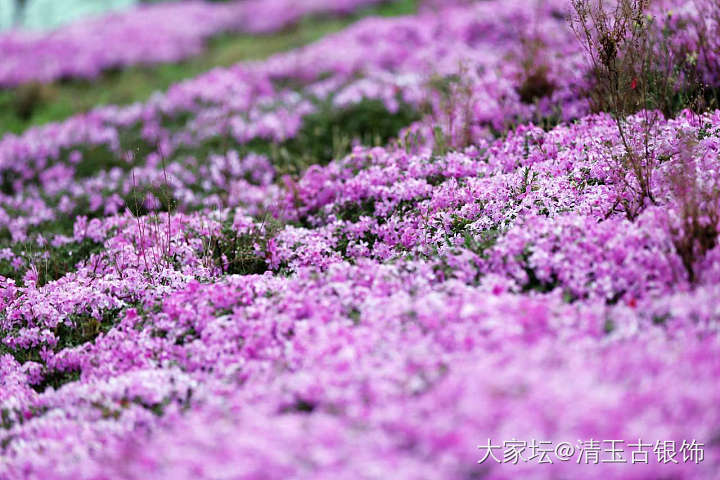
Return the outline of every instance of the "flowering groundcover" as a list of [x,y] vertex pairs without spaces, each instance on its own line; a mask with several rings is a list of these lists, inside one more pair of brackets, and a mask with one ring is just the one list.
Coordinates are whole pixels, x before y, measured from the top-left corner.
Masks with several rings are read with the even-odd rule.
[[[593,113],[581,92],[587,81],[584,53],[566,24],[567,3],[557,0],[530,9],[521,1],[429,6],[415,16],[367,20],[309,46],[258,62],[217,70],[180,84],[142,104],[103,108],[0,140],[0,224],[4,246],[0,251],[0,478],[75,479],[253,479],[310,478],[315,479],[718,478],[720,418],[720,246],[683,256],[682,241],[690,206],[700,212],[698,223],[717,237],[720,203],[720,111],[683,111],[671,118],[643,111],[624,119],[628,142],[609,113]],[[636,203],[636,177],[617,162],[648,137],[653,202]],[[548,87],[529,93],[524,65],[529,34],[544,46]],[[656,13],[674,23],[698,14],[690,2],[674,2],[674,16],[661,9]]]

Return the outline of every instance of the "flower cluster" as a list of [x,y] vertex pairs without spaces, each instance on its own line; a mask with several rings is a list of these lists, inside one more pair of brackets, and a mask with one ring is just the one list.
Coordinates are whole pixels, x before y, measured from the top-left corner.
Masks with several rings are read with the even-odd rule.
[[[368,19],[315,44],[262,61],[210,72],[132,107],[107,107],[0,141],[0,478],[85,479],[481,478],[714,479],[720,466],[720,360],[720,241],[720,111],[658,119],[648,128],[646,111],[625,119],[623,133],[609,114],[591,114],[577,89],[584,81],[583,58],[563,21],[563,1],[544,2],[534,17],[524,1],[492,1],[469,5],[439,5],[408,18]],[[482,463],[478,446],[489,440],[648,439],[679,443],[692,438],[706,446],[704,462],[589,464]],[[381,119],[396,118],[407,108],[418,115],[400,123],[395,140],[373,148],[350,138],[347,154],[330,153],[307,140],[327,123],[362,124],[380,104]],[[644,138],[652,201],[635,202],[636,176],[622,164],[636,138]],[[544,81],[522,67],[533,41],[547,50]],[[677,246],[699,227],[703,247],[688,258]],[[313,159],[302,159],[303,148],[313,149]]]

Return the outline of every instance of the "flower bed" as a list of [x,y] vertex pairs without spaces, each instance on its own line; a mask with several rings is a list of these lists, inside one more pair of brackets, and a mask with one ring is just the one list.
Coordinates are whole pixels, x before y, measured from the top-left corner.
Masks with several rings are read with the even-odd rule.
[[11,87],[30,82],[51,82],[66,78],[93,78],[108,69],[179,61],[202,52],[206,39],[224,32],[239,32],[255,34],[269,33],[289,27],[306,16],[325,14],[348,14],[362,7],[379,3],[383,0],[354,0],[332,1],[308,0],[251,0],[220,3],[197,1],[172,2],[141,6],[129,10],[71,24],[49,33],[36,33],[16,31],[0,34],[0,87]]
[[[403,19],[369,19],[313,45],[260,62],[217,70],[179,85],[141,105],[104,108],[0,141],[0,224],[6,248],[0,250],[0,477],[57,479],[310,478],[533,478],[714,479],[720,466],[719,340],[720,246],[701,237],[693,244],[695,230],[717,237],[720,207],[720,110],[699,114],[686,110],[671,119],[644,110],[623,120],[623,132],[609,113],[591,114],[577,87],[587,86],[582,54],[565,25],[559,0],[533,13],[520,1],[449,7]],[[513,25],[531,21],[547,55],[545,89],[526,89],[527,34]],[[532,442],[571,443],[573,456],[541,465],[528,446]],[[622,162],[644,148],[652,201],[637,198],[638,176]],[[622,441],[625,462],[592,462],[593,442]],[[513,441],[527,442],[519,457],[485,458],[478,446]],[[670,442],[677,447],[676,463],[658,455]]]

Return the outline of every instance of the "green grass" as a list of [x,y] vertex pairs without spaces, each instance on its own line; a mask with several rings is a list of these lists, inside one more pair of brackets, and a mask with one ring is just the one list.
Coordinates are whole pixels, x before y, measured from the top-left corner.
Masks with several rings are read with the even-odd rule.
[[[0,275],[13,280],[19,285],[23,284],[23,278],[30,265],[35,265],[38,272],[37,285],[42,286],[52,281],[60,278],[69,272],[74,271],[77,264],[88,260],[93,253],[100,253],[103,249],[103,245],[86,239],[81,242],[74,242],[56,247],[46,246],[41,248],[31,242],[23,243],[11,243],[5,238],[0,238],[0,248],[10,247],[14,253],[25,260],[23,265],[16,269],[8,260],[0,260]],[[61,233],[69,233],[73,230],[71,222],[65,222],[65,228]]]
[[74,80],[44,85],[32,84],[9,90],[0,90],[0,136],[6,133],[20,133],[31,126],[62,120],[76,113],[85,112],[99,105],[116,104],[120,105],[146,100],[153,92],[165,90],[174,83],[199,75],[215,67],[229,66],[242,61],[261,60],[273,54],[306,45],[327,35],[341,30],[360,18],[369,15],[391,16],[413,13],[416,9],[416,0],[401,0],[394,3],[369,8],[343,19],[322,17],[308,18],[293,28],[271,35],[256,36],[232,34],[223,34],[210,40],[204,53],[180,63],[128,68],[120,71],[108,72],[93,81]]

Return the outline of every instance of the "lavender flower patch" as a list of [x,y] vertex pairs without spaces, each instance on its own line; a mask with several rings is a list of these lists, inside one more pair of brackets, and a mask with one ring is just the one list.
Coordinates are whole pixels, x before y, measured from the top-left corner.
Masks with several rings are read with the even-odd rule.
[[138,6],[127,11],[119,12],[88,20],[81,20],[48,33],[16,31],[0,34],[0,54],[3,60],[0,66],[0,87],[16,86],[30,81],[49,82],[65,78],[94,78],[104,70],[143,64],[175,62],[203,52],[204,42],[210,37],[224,32],[269,33],[289,27],[308,15],[327,14],[347,14],[361,7],[377,4],[380,0],[342,0],[330,1],[304,0],[244,0],[218,3],[190,0]]
[[[0,479],[514,479],[521,478],[716,479],[720,470],[720,307],[720,111],[710,102],[701,109],[689,104],[670,115],[642,108],[620,118],[615,111],[597,111],[591,96],[598,81],[585,50],[567,22],[573,6],[563,0],[551,0],[530,9],[526,1],[427,2],[415,16],[365,20],[313,44],[264,60],[216,70],[179,84],[141,104],[107,107],[0,139]],[[691,62],[705,87],[694,94],[709,102],[719,81],[711,47],[718,25],[693,2],[677,1],[654,4],[642,13],[663,25],[672,53],[706,52]],[[648,76],[629,80],[627,96],[648,88]]]

